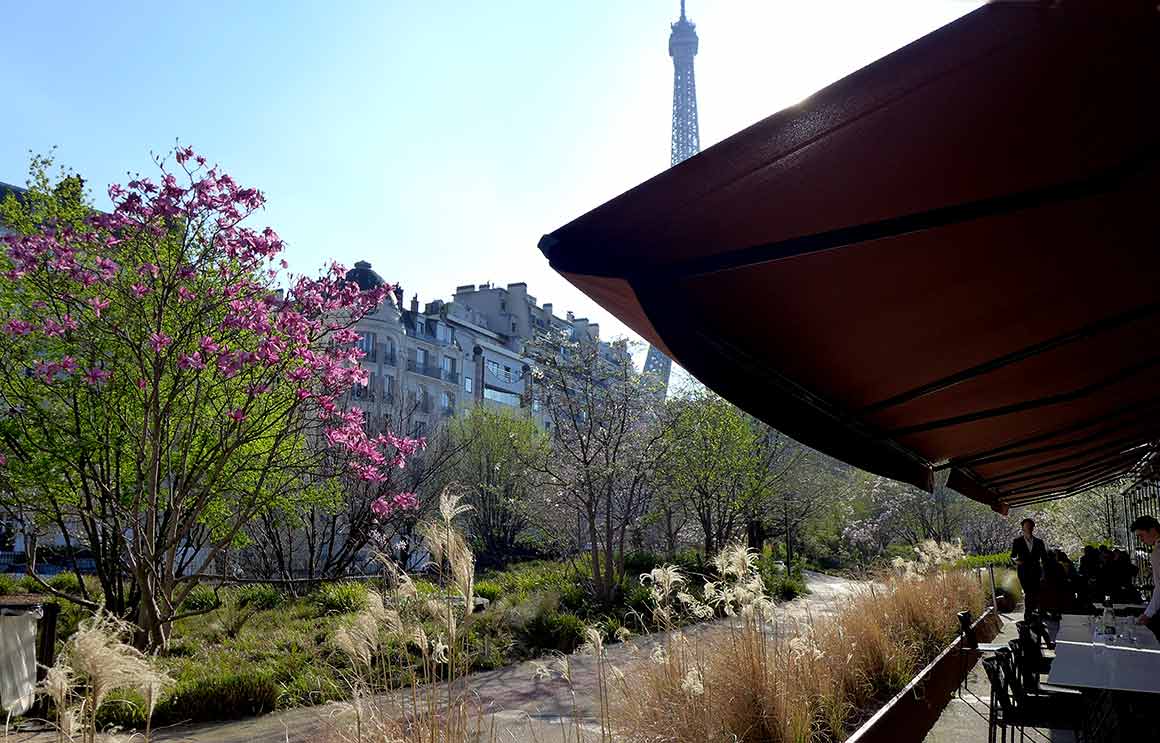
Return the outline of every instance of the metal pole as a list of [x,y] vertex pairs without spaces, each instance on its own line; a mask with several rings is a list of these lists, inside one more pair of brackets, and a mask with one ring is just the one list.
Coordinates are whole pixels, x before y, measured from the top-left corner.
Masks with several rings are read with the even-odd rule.
[[992,594],[992,608],[997,617],[999,613],[997,606],[997,594],[994,574],[993,565],[988,565]]

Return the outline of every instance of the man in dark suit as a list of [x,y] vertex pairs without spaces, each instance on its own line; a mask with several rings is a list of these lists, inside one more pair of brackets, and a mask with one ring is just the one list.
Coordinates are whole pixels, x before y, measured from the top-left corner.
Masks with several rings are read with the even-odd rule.
[[1036,613],[1039,607],[1040,590],[1043,573],[1043,565],[1046,549],[1044,542],[1033,535],[1035,524],[1032,518],[1026,518],[1021,522],[1022,534],[1014,540],[1011,552],[1011,559],[1015,561],[1019,581],[1023,590],[1025,607],[1025,619]]

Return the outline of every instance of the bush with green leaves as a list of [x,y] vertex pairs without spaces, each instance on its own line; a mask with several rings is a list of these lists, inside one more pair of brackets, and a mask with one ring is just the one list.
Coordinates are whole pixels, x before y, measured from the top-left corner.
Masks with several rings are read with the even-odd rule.
[[585,623],[578,617],[572,614],[557,612],[548,612],[531,619],[524,628],[524,641],[530,648],[544,652],[553,651],[565,653],[571,653],[584,642]]
[[31,577],[26,575],[0,574],[0,595],[26,594],[29,593],[44,593],[44,588]]
[[970,569],[992,567],[1010,567],[1012,563],[1009,551],[984,555],[969,555],[956,562],[952,567],[955,569]]
[[193,588],[182,604],[182,610],[186,612],[206,612],[216,608],[219,604],[219,597],[217,592],[210,586],[202,584]]
[[265,583],[244,585],[235,591],[234,596],[236,603],[240,606],[263,610],[275,609],[283,603],[285,596],[275,586]]
[[497,601],[503,593],[501,586],[496,581],[486,580],[478,580],[474,586],[474,591],[475,595],[493,602]]
[[308,598],[323,614],[346,614],[360,611],[366,608],[368,600],[368,590],[364,584],[353,582],[339,582],[335,583],[324,583]]

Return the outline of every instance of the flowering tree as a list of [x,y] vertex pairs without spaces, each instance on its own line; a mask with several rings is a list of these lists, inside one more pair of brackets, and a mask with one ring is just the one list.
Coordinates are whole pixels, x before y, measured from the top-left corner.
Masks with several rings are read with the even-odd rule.
[[[338,404],[351,385],[365,383],[352,325],[381,302],[389,287],[361,292],[336,264],[320,278],[284,274],[283,243],[272,229],[255,230],[242,223],[265,202],[259,191],[241,186],[186,147],[170,161],[159,161],[160,181],[141,178],[109,189],[112,213],[78,210],[62,213],[35,161],[31,198],[5,203],[6,222],[16,227],[0,265],[0,362],[7,373],[0,377],[0,465],[6,488],[21,507],[58,526],[72,545],[92,551],[104,596],[68,595],[74,601],[132,616],[147,647],[164,647],[183,600],[249,521],[282,500],[308,497],[336,463],[362,481],[377,482],[403,463],[423,442],[386,433],[368,437],[360,410]],[[386,509],[410,505],[403,498]]]
[[611,604],[625,574],[625,545],[629,527],[641,521],[649,511],[649,501],[658,471],[672,441],[665,405],[652,378],[636,373],[626,347],[607,349],[588,339],[577,341],[552,333],[529,345],[528,352],[535,362],[531,387],[550,424],[551,443],[528,468],[540,477],[548,502],[536,509],[547,522],[547,529],[563,535],[576,528],[576,547],[591,559],[593,595],[604,605]]

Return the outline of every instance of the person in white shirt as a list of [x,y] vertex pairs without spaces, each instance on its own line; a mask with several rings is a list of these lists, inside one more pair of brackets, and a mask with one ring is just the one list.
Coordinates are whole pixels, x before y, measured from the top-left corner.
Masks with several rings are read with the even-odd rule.
[[1160,523],[1155,517],[1146,515],[1137,518],[1131,525],[1131,529],[1139,540],[1152,548],[1151,555],[1151,562],[1153,589],[1151,599],[1144,612],[1136,619],[1137,624],[1148,626],[1160,640],[1160,581],[1160,549],[1156,546],[1160,538]]

